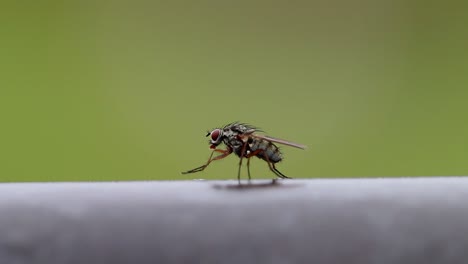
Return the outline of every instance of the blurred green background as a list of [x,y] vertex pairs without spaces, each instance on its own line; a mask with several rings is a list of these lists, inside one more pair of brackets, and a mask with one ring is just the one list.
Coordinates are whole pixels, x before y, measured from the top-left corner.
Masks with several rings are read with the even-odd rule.
[[[234,156],[214,163],[202,173],[185,175],[179,173],[203,164],[210,153],[205,131],[238,120],[259,126],[270,135],[309,145],[306,151],[283,147],[285,159],[277,168],[291,177],[356,177],[468,175],[468,106],[468,22],[466,4],[447,1],[318,1],[298,2],[262,1],[167,1],[22,1],[2,2],[0,12],[0,121],[0,181],[61,181],[219,179],[235,179],[238,159]],[[274,176],[263,161],[256,159],[251,164],[254,178],[270,178]]]

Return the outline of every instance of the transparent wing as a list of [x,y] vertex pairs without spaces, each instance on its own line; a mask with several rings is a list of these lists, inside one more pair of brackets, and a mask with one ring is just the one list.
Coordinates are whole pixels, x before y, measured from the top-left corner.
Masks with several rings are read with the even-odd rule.
[[269,136],[263,135],[253,134],[248,135],[250,136],[261,139],[267,140],[272,142],[281,144],[297,148],[302,149],[307,149],[307,146],[305,145],[296,143],[281,139],[275,138]]

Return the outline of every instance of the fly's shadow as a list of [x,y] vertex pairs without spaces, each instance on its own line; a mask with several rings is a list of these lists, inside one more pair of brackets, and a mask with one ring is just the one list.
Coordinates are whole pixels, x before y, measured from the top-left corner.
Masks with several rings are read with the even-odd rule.
[[254,190],[263,189],[282,188],[297,187],[298,185],[297,184],[291,185],[292,184],[285,185],[281,183],[278,179],[272,179],[271,181],[267,182],[259,182],[253,183],[249,181],[248,183],[244,184],[240,183],[232,184],[217,184],[213,185],[213,188],[217,189],[228,190]]

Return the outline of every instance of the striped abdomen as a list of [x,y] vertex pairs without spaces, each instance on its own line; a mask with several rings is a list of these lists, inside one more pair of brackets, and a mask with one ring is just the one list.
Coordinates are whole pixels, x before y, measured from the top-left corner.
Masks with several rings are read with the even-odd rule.
[[264,151],[262,151],[256,155],[257,157],[266,161],[270,161],[272,163],[276,163],[282,160],[282,156],[280,151],[278,147],[271,142],[263,139],[253,138],[249,138],[248,143],[250,152],[254,152],[260,149]]

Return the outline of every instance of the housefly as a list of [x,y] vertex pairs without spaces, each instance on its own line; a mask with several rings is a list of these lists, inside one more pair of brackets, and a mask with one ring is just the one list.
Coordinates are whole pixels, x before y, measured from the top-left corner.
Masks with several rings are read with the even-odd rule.
[[[294,143],[286,140],[270,137],[259,133],[261,130],[253,126],[244,123],[234,122],[236,123],[231,123],[221,128],[216,128],[206,134],[206,137],[210,137],[209,143],[211,148],[213,150],[207,162],[203,165],[188,171],[182,172],[183,174],[194,173],[202,171],[213,161],[222,159],[234,153],[240,158],[238,170],[238,181],[240,185],[240,172],[243,160],[245,157],[247,160],[247,168],[249,181],[251,179],[250,170],[250,159],[254,156],[263,160],[268,164],[269,168],[273,173],[280,178],[290,178],[279,171],[275,166],[275,164],[283,160],[282,154],[279,148],[274,144],[276,143],[302,149],[306,149],[305,145]],[[223,142],[227,149],[220,149],[216,148]],[[215,153],[220,153],[216,156],[214,156]]]

